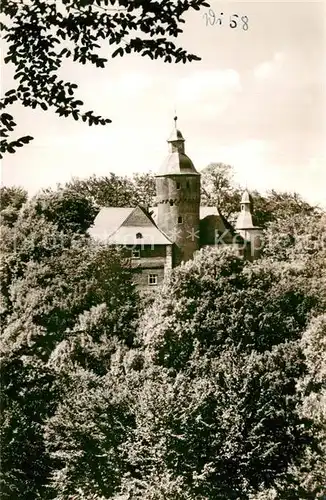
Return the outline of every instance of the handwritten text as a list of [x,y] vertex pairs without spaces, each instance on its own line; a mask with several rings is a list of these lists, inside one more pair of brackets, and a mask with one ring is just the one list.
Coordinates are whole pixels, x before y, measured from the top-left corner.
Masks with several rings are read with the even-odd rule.
[[204,17],[207,26],[227,26],[233,29],[237,28],[246,31],[249,29],[249,20],[248,16],[235,14],[230,15],[226,15],[223,13],[217,14],[211,9],[209,9],[208,12],[203,14],[203,19]]

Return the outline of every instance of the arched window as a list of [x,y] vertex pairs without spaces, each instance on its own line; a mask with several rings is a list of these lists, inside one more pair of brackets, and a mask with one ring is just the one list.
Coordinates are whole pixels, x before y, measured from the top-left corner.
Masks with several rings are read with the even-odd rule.
[[173,200],[170,200],[169,204],[170,202],[170,206],[173,206],[174,204]]
[[142,233],[138,232],[136,235],[136,239],[140,239],[144,237],[143,236]]
[[183,223],[183,219],[182,216],[179,216],[178,219],[178,223],[181,224]]

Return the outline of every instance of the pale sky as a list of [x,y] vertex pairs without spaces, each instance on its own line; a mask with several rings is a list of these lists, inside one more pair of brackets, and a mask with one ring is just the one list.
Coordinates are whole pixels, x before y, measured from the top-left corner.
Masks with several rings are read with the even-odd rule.
[[[204,14],[208,9],[188,15],[180,43],[190,51],[202,57],[202,61],[185,64],[170,64],[134,56],[112,59],[105,70],[69,62],[62,69],[62,77],[79,84],[78,96],[85,104],[85,108],[112,119],[113,123],[106,126],[92,127],[69,118],[60,118],[53,112],[14,107],[12,111],[18,125],[17,134],[35,136],[34,141],[2,161],[2,183],[6,185],[21,185],[32,193],[43,187],[54,186],[75,177],[85,178],[91,175],[126,174],[158,170],[168,151],[166,140],[173,126],[174,107],[177,111],[178,125],[186,140],[186,151],[199,171],[211,162],[222,162],[232,164],[236,172],[235,181],[252,189],[264,190],[273,188],[298,192],[308,200],[326,206],[326,2],[211,2],[211,7],[218,16],[223,12],[222,25],[207,26]],[[227,25],[228,17],[233,14],[249,16],[248,30],[232,29]],[[3,90],[11,88],[11,70],[7,66],[2,70]]]

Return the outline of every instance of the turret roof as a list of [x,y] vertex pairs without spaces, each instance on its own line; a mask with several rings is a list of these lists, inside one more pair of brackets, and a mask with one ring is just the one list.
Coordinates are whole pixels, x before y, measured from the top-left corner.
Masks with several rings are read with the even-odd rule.
[[242,195],[241,199],[241,203],[250,203],[252,202],[252,198],[248,190],[249,189],[245,189],[245,190]]
[[177,118],[175,115],[174,119],[175,125],[173,130],[167,142],[170,144],[170,152],[168,156],[165,160],[158,172],[156,176],[179,175],[200,175],[196,170],[192,161],[185,153],[184,148],[184,144],[185,140],[181,132],[177,127]]
[[175,151],[170,153],[162,165],[158,172],[157,176],[162,176],[174,174],[175,175],[200,175],[196,170],[192,161],[186,154],[179,151]]
[[184,143],[185,140],[180,130],[176,128],[174,128],[169,137],[168,142],[181,141],[183,141]]

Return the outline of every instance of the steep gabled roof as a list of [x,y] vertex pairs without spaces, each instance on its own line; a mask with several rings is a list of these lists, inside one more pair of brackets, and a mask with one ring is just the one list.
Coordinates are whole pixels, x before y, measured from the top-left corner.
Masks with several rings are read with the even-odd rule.
[[131,213],[135,209],[131,208],[103,207],[95,218],[93,226],[89,230],[89,234],[97,239],[103,240],[109,235],[113,233],[124,221]]
[[233,233],[225,226],[223,218],[219,215],[208,215],[200,220],[200,241],[201,245],[215,245],[219,243],[220,237],[222,242],[226,244],[231,244],[233,241]]
[[171,245],[172,243],[168,238],[156,225],[144,209],[140,207],[132,208],[126,208],[106,207],[101,209],[89,231],[90,236],[100,241],[115,245]]

